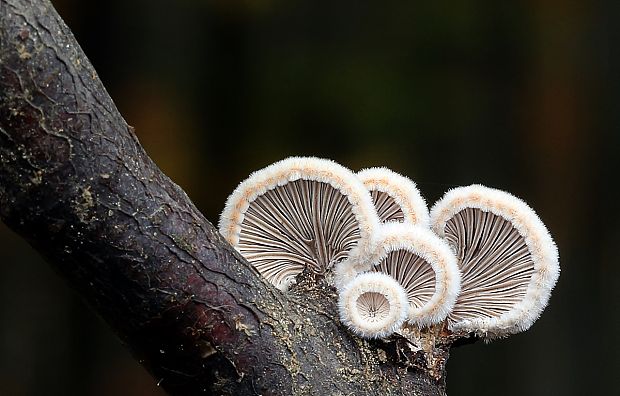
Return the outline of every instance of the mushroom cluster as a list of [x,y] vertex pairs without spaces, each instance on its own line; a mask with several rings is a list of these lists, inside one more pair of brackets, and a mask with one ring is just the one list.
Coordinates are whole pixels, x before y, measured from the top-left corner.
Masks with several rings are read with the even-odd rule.
[[228,199],[219,222],[220,232],[258,271],[265,279],[284,292],[291,288],[300,272],[309,271],[324,276],[338,290],[338,307],[341,320],[353,333],[366,338],[383,338],[401,330],[407,324],[421,328],[444,322],[453,333],[473,333],[485,339],[502,337],[528,329],[544,309],[559,275],[558,251],[549,233],[534,211],[521,200],[505,192],[477,185],[457,188],[448,192],[429,210],[415,184],[409,179],[386,168],[371,168],[355,173],[333,161],[311,157],[291,157],[255,172],[238,186]]

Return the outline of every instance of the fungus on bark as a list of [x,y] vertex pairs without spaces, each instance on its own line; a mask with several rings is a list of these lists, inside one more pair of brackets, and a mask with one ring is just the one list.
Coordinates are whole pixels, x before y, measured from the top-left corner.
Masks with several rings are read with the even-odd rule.
[[407,222],[424,226],[428,226],[429,222],[429,212],[425,201],[413,181],[402,175],[387,168],[381,167],[370,168],[364,169],[357,174],[360,179],[370,192],[379,217],[382,222],[393,221]]
[[282,290],[286,290],[298,274],[306,269],[324,275],[338,262],[344,260],[353,249],[364,251],[368,246],[372,232],[379,222],[369,193],[353,172],[332,161],[311,157],[290,157],[255,172],[238,186],[228,199],[220,219],[219,232],[269,281]]
[[380,338],[388,336],[401,327],[408,315],[409,307],[406,291],[397,281],[387,274],[372,272],[367,272],[356,276],[352,281],[346,284],[340,292],[338,304],[341,321],[354,333],[365,338]]
[[408,317],[408,322],[422,327],[437,323],[445,319],[453,307],[460,291],[460,275],[455,256],[448,245],[429,230],[421,227],[404,224],[388,224],[382,227],[378,240],[373,270],[379,272],[389,274],[401,284],[406,291],[410,306]]
[[340,285],[348,285],[352,273],[369,270],[375,272],[388,274],[397,281],[406,292],[409,303],[407,319],[409,323],[422,327],[437,323],[445,319],[454,305],[460,290],[460,276],[455,257],[447,243],[425,228],[405,223],[389,223],[377,228],[377,234],[373,240],[373,248],[366,257],[353,257],[342,262],[337,269],[337,275]]
[[501,337],[527,330],[539,316],[546,305],[560,272],[557,248],[545,226],[533,210],[523,201],[505,192],[477,185],[452,189],[431,209],[431,223],[435,232],[449,243],[455,251],[462,276],[461,291],[453,310],[448,317],[449,328],[455,332],[472,332],[486,339]]

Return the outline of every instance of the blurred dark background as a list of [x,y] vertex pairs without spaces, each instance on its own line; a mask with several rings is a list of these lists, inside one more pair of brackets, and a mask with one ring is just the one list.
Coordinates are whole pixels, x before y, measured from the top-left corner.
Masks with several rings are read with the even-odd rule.
[[[97,1],[57,0],[53,2],[74,32],[114,100],[156,163],[187,192],[208,219],[216,223],[228,193],[252,171],[289,155],[313,155],[331,158],[353,169],[383,164],[414,179],[430,204],[452,186],[480,183],[513,192],[534,207],[552,232],[560,249],[562,273],[546,312],[530,331],[486,345],[482,343],[454,349],[448,365],[448,392],[453,395],[617,395],[619,363],[620,245],[619,213],[620,77],[620,1],[502,1],[416,2],[237,0],[208,1],[101,0]],[[122,347],[111,331],[25,242],[0,223],[0,395],[162,395],[155,383]]]

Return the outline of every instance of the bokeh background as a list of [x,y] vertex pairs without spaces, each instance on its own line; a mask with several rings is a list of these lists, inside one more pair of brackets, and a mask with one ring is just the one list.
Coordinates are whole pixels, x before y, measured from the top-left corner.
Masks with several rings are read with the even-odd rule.
[[[430,204],[453,186],[481,183],[513,192],[534,207],[552,232],[560,249],[562,273],[546,312],[528,332],[486,345],[481,343],[454,349],[448,365],[448,390],[450,395],[618,395],[620,275],[619,178],[620,114],[620,1],[507,1],[409,2],[284,0],[101,0],[95,1],[57,0],[53,2],[74,32],[124,116],[156,163],[189,194],[208,219],[215,223],[228,193],[252,171],[289,155],[312,155],[331,158],[353,169],[383,164],[414,179]],[[25,242],[0,223],[0,395],[163,395],[153,380],[134,362],[110,330]]]

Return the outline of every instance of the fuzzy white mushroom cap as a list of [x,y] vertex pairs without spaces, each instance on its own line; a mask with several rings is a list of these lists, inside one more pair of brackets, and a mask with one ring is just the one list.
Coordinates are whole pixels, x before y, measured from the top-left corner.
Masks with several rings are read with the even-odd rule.
[[387,274],[375,272],[368,272],[356,276],[352,281],[345,285],[339,293],[338,307],[341,321],[354,333],[365,338],[380,338],[389,336],[396,330],[400,329],[408,315],[409,307],[406,292],[400,284]]
[[406,177],[385,167],[374,167],[361,170],[357,175],[371,194],[379,216],[382,222],[391,221],[402,221],[423,226],[428,227],[429,223],[429,211],[424,199],[413,181]]
[[352,171],[330,160],[308,157],[290,157],[253,173],[235,189],[228,199],[220,217],[219,228],[221,234],[269,281],[284,291],[306,267],[317,273],[326,273],[336,263],[346,258],[353,248],[362,253],[367,249],[374,229],[379,222],[370,194]]
[[385,225],[379,229],[377,238],[373,270],[388,274],[398,281],[407,292],[410,308],[407,321],[421,327],[441,322],[445,319],[454,306],[460,291],[460,274],[455,256],[447,243],[426,228],[406,224],[393,223]]
[[423,327],[443,321],[452,309],[460,292],[460,274],[456,259],[448,244],[428,229],[410,224],[390,222],[378,227],[368,255],[362,256],[354,254],[348,259],[338,264],[336,268],[336,287],[343,288],[360,272],[371,271],[388,274],[398,282],[406,291],[409,303],[408,322]]
[[523,201],[506,192],[478,185],[452,189],[431,209],[431,224],[436,233],[447,240],[455,252],[462,275],[461,292],[453,310],[448,317],[449,328],[456,332],[472,332],[489,339],[505,336],[527,330],[539,316],[547,304],[552,290],[559,276],[560,271],[557,248],[545,226],[533,210]]

